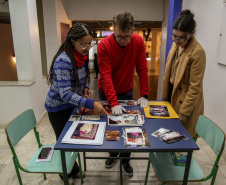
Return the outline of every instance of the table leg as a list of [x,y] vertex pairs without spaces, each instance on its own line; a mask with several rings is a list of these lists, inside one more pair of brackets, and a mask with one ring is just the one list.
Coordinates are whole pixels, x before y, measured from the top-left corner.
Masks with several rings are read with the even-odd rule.
[[181,185],[187,185],[188,178],[189,174],[190,167],[192,155],[192,151],[190,152],[188,152],[186,165],[184,175],[183,184]]
[[86,171],[86,155],[84,151],[83,154],[83,161],[84,167],[84,171]]
[[65,155],[65,151],[61,151],[63,150],[59,151],[61,152],[61,157],[62,165],[63,173],[64,185],[68,185],[68,180],[67,173],[66,164]]
[[122,170],[122,158],[120,156],[120,185],[123,185]]

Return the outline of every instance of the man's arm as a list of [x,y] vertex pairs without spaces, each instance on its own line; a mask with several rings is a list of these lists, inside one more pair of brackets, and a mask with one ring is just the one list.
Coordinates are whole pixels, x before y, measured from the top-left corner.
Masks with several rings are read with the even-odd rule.
[[105,95],[108,102],[111,106],[112,107],[119,105],[117,98],[116,91],[115,91],[112,79],[112,71],[110,57],[108,51],[106,47],[103,43],[100,42],[97,49],[98,60],[100,73],[102,81],[102,84]]

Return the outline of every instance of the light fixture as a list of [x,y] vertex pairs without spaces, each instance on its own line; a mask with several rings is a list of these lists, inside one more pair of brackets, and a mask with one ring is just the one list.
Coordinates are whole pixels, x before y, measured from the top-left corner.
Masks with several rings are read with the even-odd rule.
[[110,30],[113,30],[113,26],[112,27],[111,25]]
[[16,58],[14,53],[13,55],[13,59],[16,64]]

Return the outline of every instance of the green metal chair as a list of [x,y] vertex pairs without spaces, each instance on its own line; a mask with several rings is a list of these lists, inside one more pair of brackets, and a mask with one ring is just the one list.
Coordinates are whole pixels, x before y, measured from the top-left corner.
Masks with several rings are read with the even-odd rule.
[[[199,135],[209,145],[216,155],[216,159],[213,166],[211,171],[208,176],[204,177],[203,171],[193,158],[192,159],[189,173],[188,182],[195,182],[206,181],[212,177],[211,185],[214,185],[218,170],[219,167],[218,164],[225,146],[225,133],[214,123],[205,116],[201,115],[198,120],[196,127],[196,136],[194,140],[197,141]],[[150,166],[150,162],[151,162],[157,177],[160,182],[162,182],[162,185],[166,184],[170,182],[181,182],[183,181],[185,166],[175,166],[172,159],[171,154],[169,153],[153,152],[155,153],[149,153],[149,158],[146,175],[145,184],[146,185],[147,183]]]
[[[53,147],[55,146],[50,144],[48,145],[42,145],[40,142],[39,134],[36,130],[36,119],[34,113],[32,109],[29,109],[24,112],[17,117],[6,126],[5,130],[7,137],[7,139],[8,143],[13,155],[13,160],[16,172],[18,179],[20,185],[22,185],[22,181],[21,179],[19,170],[22,170],[23,172],[32,173],[43,173],[44,177],[45,180],[46,178],[46,173],[55,174],[59,174],[63,176],[63,172],[62,167],[60,151],[58,150],[54,150],[51,160],[52,161],[46,162],[35,162],[43,146],[44,147]],[[37,142],[38,148],[39,148],[30,160],[27,166],[27,168],[22,167],[17,156],[15,151],[14,148],[19,142],[28,132],[32,130],[33,128],[34,132]],[[77,157],[78,157],[79,167],[80,171],[81,183],[83,183],[83,180],[81,168],[80,156],[78,152],[66,152],[65,155],[66,159],[67,173],[68,175],[71,172]],[[68,183],[69,185],[69,180]]]

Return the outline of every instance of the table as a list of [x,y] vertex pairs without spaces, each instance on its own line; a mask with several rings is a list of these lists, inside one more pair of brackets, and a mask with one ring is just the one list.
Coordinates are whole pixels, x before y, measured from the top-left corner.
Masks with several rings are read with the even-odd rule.
[[[62,165],[64,178],[64,184],[67,185],[68,183],[67,178],[65,156],[65,151],[86,152],[188,152],[187,160],[184,174],[183,185],[186,185],[187,183],[189,173],[190,165],[192,154],[194,150],[199,150],[198,146],[186,130],[178,119],[145,119],[145,124],[139,128],[145,129],[150,143],[150,147],[140,148],[126,148],[124,145],[124,140],[122,137],[123,131],[121,126],[115,127],[106,125],[106,130],[118,130],[120,137],[120,141],[104,141],[102,145],[94,146],[96,145],[84,145],[66,144],[62,144],[61,141],[66,133],[70,127],[72,123],[71,121],[68,121],[63,130],[54,148],[56,150],[60,150],[61,154]],[[188,140],[178,142],[170,144],[167,144],[155,137],[150,135],[157,130],[162,127],[174,131],[178,131],[183,134],[189,138]],[[132,109],[136,110],[140,110],[143,115],[144,113],[143,109],[138,106],[127,106],[126,109],[130,110]],[[121,162],[122,158],[117,157],[120,159],[120,175],[121,185],[122,185],[122,167]],[[102,114],[100,122],[107,121],[107,116]],[[76,113],[77,109],[73,110],[72,114]],[[106,159],[104,157],[98,159]]]

